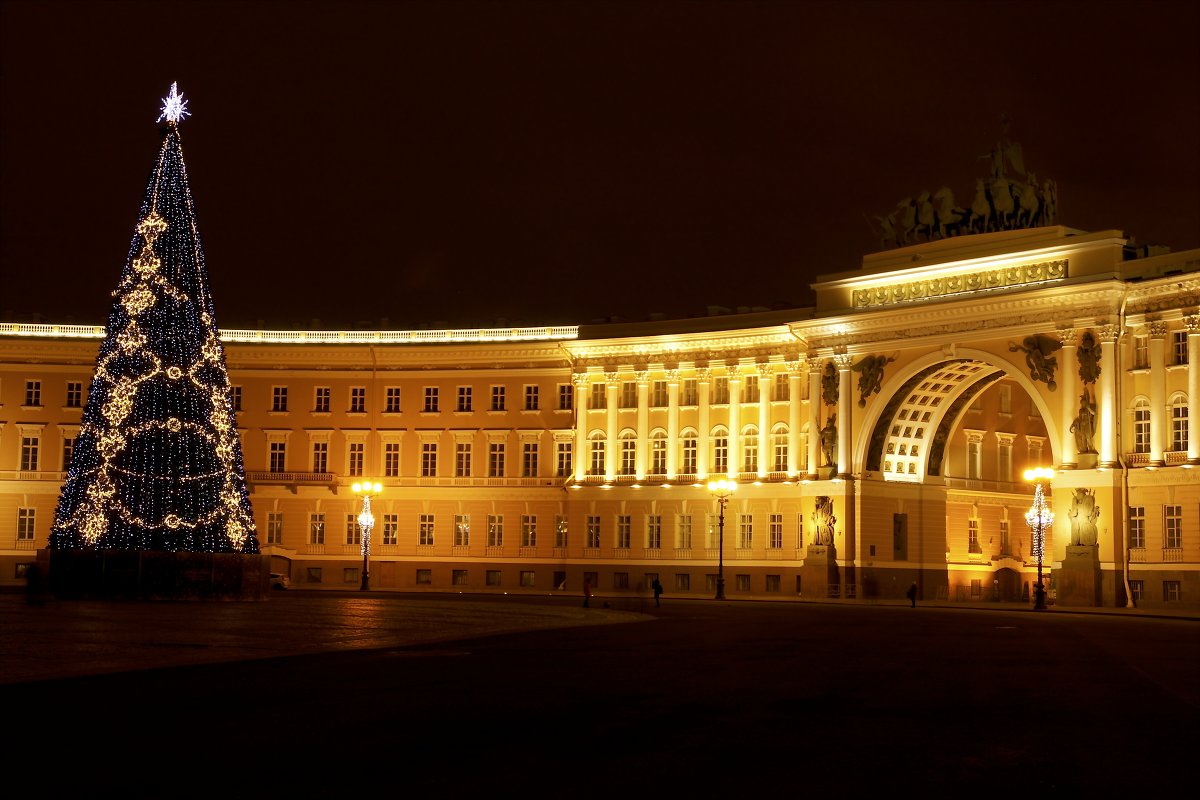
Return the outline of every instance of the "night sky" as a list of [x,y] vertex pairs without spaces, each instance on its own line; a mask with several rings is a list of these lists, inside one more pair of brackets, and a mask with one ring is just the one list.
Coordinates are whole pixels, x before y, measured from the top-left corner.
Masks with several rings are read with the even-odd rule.
[[1200,246],[1200,4],[1177,2],[891,2],[693,3],[29,2],[2,0],[0,26],[0,320],[103,324],[129,247],[141,198],[157,152],[159,103],[176,80],[192,114],[180,127],[220,326],[225,327],[425,327],[541,325],[704,315],[708,307],[781,308],[809,305],[815,276],[855,269],[880,243],[872,224],[904,198],[947,185],[966,206],[1008,119],[1008,138],[1021,144],[1029,170],[1057,181],[1061,224],[1085,230],[1119,229],[1141,241],[1183,250]]

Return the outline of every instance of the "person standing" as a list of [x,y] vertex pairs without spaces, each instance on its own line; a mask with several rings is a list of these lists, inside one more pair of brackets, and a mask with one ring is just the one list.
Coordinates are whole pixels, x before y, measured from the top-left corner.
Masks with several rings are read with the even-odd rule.
[[910,599],[911,607],[915,608],[917,595],[917,584],[914,580],[905,595]]
[[655,577],[652,583],[652,587],[655,601],[655,606],[660,607],[660,597],[663,591],[663,587],[658,577]]

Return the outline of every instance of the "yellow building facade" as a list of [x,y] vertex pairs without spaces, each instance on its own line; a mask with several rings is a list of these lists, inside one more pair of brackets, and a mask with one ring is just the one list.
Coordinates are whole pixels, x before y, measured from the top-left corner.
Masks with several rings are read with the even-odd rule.
[[[668,596],[713,597],[719,580],[730,598],[901,598],[914,581],[923,599],[1028,601],[1040,570],[1027,514],[1035,491],[1024,470],[1052,466],[1057,472],[1045,487],[1054,516],[1040,560],[1052,601],[1068,605],[1200,607],[1200,439],[1192,403],[1200,393],[1200,250],[1155,254],[1138,251],[1117,231],[1087,233],[1054,226],[951,238],[869,255],[859,270],[819,278],[814,308],[622,325],[471,331],[222,331],[259,544],[295,588],[358,589],[362,581],[361,500],[350,487],[368,478],[382,486],[372,501],[369,572],[371,590],[555,593],[637,596],[658,577]],[[25,570],[46,545],[103,329],[0,323],[0,586],[23,586]],[[737,482],[724,504],[706,485],[717,477]]]

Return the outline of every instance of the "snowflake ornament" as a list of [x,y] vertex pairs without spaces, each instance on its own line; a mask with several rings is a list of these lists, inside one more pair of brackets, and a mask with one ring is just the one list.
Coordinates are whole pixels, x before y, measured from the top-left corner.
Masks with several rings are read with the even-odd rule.
[[184,116],[188,116],[192,113],[186,110],[187,101],[177,89],[177,83],[173,82],[171,88],[169,95],[163,99],[163,104],[160,116],[157,121],[160,122],[165,119],[171,123],[178,123]]

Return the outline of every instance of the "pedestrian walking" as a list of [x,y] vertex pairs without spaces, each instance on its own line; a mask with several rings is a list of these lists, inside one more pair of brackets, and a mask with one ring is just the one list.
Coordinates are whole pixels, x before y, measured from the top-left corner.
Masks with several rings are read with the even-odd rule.
[[652,582],[652,586],[656,608],[660,606],[660,597],[663,592],[663,587],[659,579],[656,576]]
[[591,586],[590,579],[585,579],[583,588],[584,594],[583,607],[588,609],[591,595]]
[[917,584],[914,580],[905,595],[910,599],[911,607],[915,608],[917,595]]

